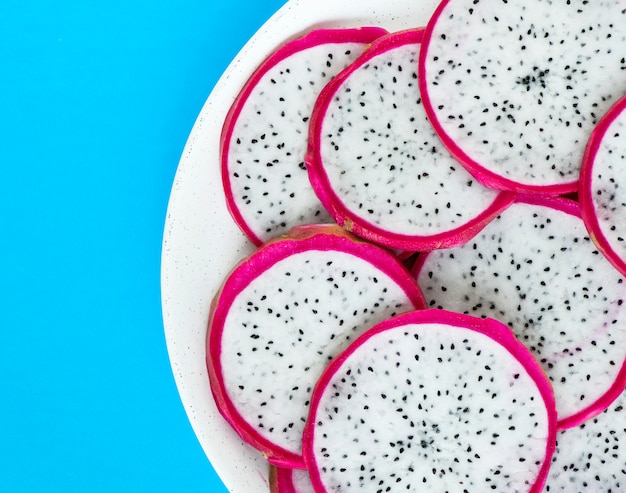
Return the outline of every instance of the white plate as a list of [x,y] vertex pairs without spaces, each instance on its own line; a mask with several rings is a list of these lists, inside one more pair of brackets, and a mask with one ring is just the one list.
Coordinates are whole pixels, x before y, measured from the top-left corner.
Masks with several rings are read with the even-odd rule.
[[223,278],[240,258],[252,251],[252,247],[228,215],[221,183],[218,154],[222,122],[234,98],[255,67],[272,51],[285,40],[299,35],[313,28],[357,27],[364,25],[377,25],[392,31],[425,25],[437,4],[437,0],[289,0],[247,43],[220,79],[202,109],[186,144],[173,184],[167,214],[163,241],[161,278],[163,315],[166,340],[172,368],[181,399],[192,426],[208,458],[228,489],[234,493],[267,492],[268,466],[259,454],[241,442],[218,413],[210,391],[205,361],[205,336],[210,303]]

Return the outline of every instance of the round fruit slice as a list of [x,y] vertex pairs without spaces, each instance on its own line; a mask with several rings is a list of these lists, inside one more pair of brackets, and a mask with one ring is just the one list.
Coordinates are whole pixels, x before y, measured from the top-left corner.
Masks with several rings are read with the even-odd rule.
[[457,162],[443,145],[430,124],[422,107],[417,78],[417,62],[423,30],[413,29],[387,35],[379,39],[353,63],[336,77],[322,90],[313,110],[306,161],[313,189],[336,222],[357,235],[387,247],[411,251],[458,245],[466,242],[512,201],[512,195],[498,192],[481,185]]
[[402,315],[381,323],[363,335],[327,367],[315,389],[304,437],[304,455],[317,492],[403,491],[477,491],[540,492],[545,479],[554,448],[556,416],[551,386],[530,352],[516,340],[507,327],[497,321],[437,310],[427,310]]
[[222,178],[229,210],[240,228],[256,246],[298,225],[332,221],[311,189],[304,163],[310,114],[314,103],[322,87],[337,73],[352,62],[371,41],[386,33],[385,29],[374,27],[364,27],[357,29],[322,29],[313,31],[280,47],[259,66],[244,86],[234,102],[224,122],[221,141]]
[[600,249],[619,271],[626,276],[626,96],[614,105],[602,119],[591,135],[583,161],[581,173],[581,183],[579,195],[582,209],[582,216],[592,237]]
[[393,315],[424,306],[423,297],[414,279],[401,263],[388,251],[357,239],[336,225],[298,226],[288,234],[265,244],[235,268],[224,282],[212,305],[207,336],[207,363],[212,391],[220,412],[245,441],[260,450],[270,462],[280,466],[302,468],[301,437],[313,386],[327,363],[361,333],[380,321]]
[[540,191],[546,193],[562,193],[576,190],[581,161],[588,136],[598,120],[626,90],[624,47],[626,40],[626,11],[622,0],[591,1],[509,0],[443,0],[429,22],[425,33],[419,68],[424,106],[430,119],[447,146],[478,179],[495,188],[520,191]]
[[414,271],[430,307],[447,309],[477,316],[496,318],[509,326],[518,339],[530,349],[539,361],[553,384],[561,428],[573,426],[602,411],[622,390],[626,377],[626,287],[623,278],[598,251],[590,240],[580,216],[579,203],[563,198],[530,195],[521,197],[469,243],[458,248],[430,252],[418,258]]

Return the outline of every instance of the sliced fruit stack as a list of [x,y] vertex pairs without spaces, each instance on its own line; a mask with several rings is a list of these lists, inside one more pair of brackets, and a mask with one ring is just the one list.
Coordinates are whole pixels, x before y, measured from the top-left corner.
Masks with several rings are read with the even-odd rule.
[[318,94],[329,80],[353,61],[375,39],[386,33],[383,28],[365,27],[361,29],[329,30],[315,30],[281,47],[261,64],[242,89],[226,117],[221,141],[222,176],[229,209],[234,219],[252,242],[257,245],[286,232],[294,225],[332,221],[310,187],[304,162],[310,116]]
[[422,308],[424,304],[421,291],[404,266],[389,252],[369,243],[357,239],[336,225],[298,226],[289,233],[268,242],[232,271],[215,299],[209,323],[208,344],[209,373],[215,398],[227,420],[274,463],[288,467],[303,467],[301,439],[313,388],[326,364],[346,348],[359,334],[381,321],[406,311]]
[[626,439],[626,303],[626,10],[622,1],[582,2],[443,0],[426,26],[393,33],[377,28],[314,30],[286,43],[258,67],[234,102],[223,126],[221,163],[227,205],[240,228],[258,248],[231,271],[214,299],[209,320],[206,352],[210,384],[218,409],[239,436],[269,460],[271,493],[378,491],[530,492],[621,491],[626,487],[626,453],[620,452],[619,439]]

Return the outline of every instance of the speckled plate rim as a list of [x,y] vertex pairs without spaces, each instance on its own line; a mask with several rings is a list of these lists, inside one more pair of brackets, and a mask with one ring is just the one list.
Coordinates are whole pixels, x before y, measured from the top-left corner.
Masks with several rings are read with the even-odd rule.
[[437,4],[437,0],[363,0],[356,2],[345,0],[290,0],[267,21],[236,56],[213,89],[202,109],[189,136],[179,163],[172,187],[166,216],[162,247],[161,272],[162,311],[167,348],[173,373],[180,397],[193,429],[207,457],[226,486],[231,492],[269,491],[268,465],[261,455],[243,443],[219,414],[211,394],[205,362],[205,345],[206,327],[211,301],[224,277],[239,260],[253,250],[253,245],[245,238],[229,215],[221,183],[219,164],[219,144],[222,122],[237,93],[257,65],[280,44],[313,28],[332,28],[374,25],[393,31],[425,25]]

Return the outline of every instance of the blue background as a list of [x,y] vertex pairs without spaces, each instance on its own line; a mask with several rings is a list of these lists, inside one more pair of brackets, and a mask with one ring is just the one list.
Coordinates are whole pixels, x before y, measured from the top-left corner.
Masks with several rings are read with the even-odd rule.
[[220,2],[193,0],[147,1],[1,0],[0,9],[0,317],[0,492],[225,492],[192,431],[177,394],[166,351],[161,314],[159,277],[162,234],[169,192],[185,141],[203,104],[223,70],[247,40],[283,3],[279,0]]

